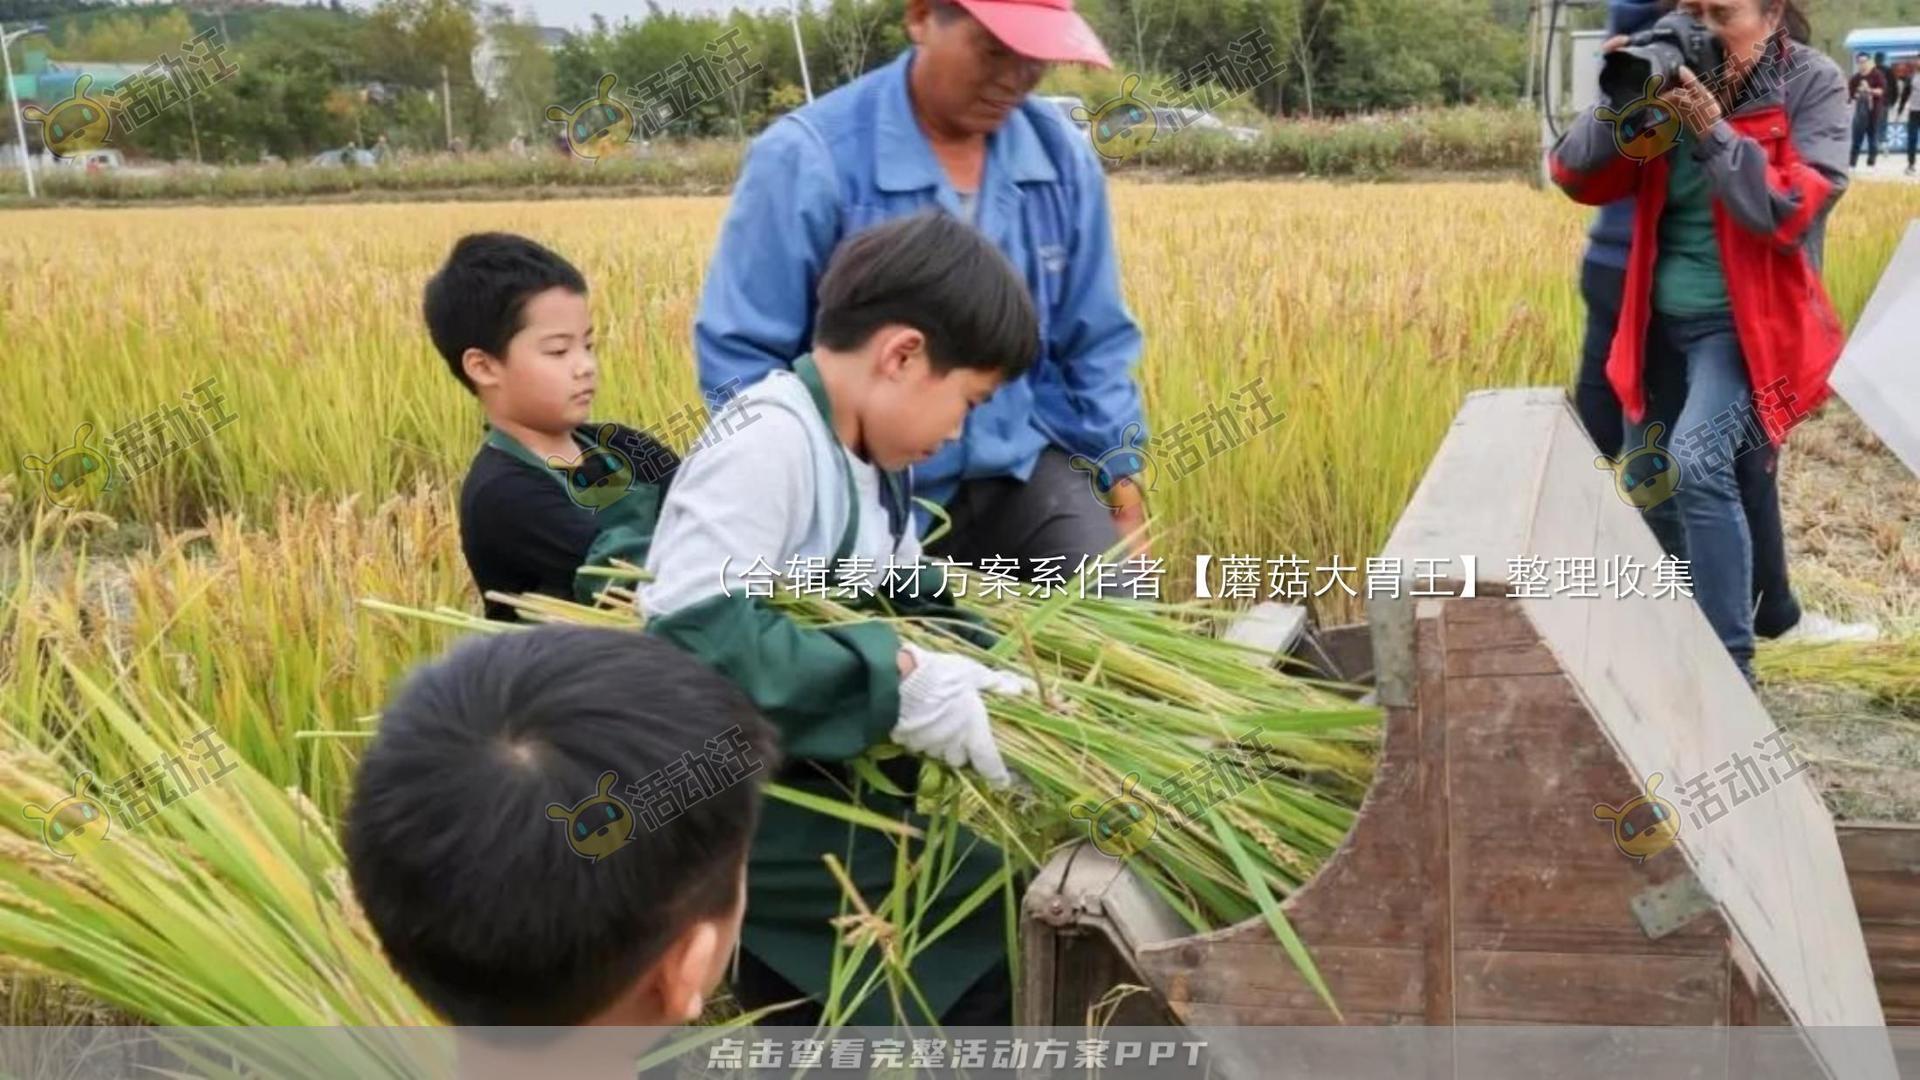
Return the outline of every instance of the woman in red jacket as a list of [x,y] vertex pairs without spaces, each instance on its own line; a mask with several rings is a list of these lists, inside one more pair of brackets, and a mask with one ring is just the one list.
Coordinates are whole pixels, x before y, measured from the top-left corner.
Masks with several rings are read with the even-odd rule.
[[[1703,611],[1743,674],[1752,679],[1751,543],[1733,466],[1739,454],[1782,441],[1789,426],[1823,402],[1844,336],[1819,276],[1826,215],[1846,186],[1849,125],[1845,79],[1832,60],[1794,38],[1806,38],[1805,20],[1793,0],[1697,0],[1686,5],[1717,36],[1729,60],[1721,71],[1701,75],[1682,69],[1678,86],[1651,88],[1684,123],[1661,125],[1646,110],[1583,115],[1555,147],[1550,162],[1555,181],[1576,200],[1595,205],[1634,195],[1635,221],[1622,307],[1607,365],[1608,378],[1626,410],[1628,447],[1644,445],[1650,433],[1683,467],[1675,497],[1646,509],[1648,523],[1676,558],[1690,559],[1695,593]],[[1685,381],[1684,395],[1650,396],[1646,388]]]

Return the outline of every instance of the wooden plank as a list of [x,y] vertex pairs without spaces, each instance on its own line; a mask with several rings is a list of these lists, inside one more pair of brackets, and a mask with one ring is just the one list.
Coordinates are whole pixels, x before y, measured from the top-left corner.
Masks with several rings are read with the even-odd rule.
[[[1333,1024],[1333,1015],[1274,943],[1262,946],[1218,947],[1206,951],[1203,962],[1179,966],[1167,965],[1154,972],[1169,1003],[1184,1016],[1187,1006],[1197,1003],[1277,1009],[1313,1017],[1310,1024]],[[1420,950],[1313,945],[1311,954],[1350,1023],[1354,1014],[1385,1014],[1417,1019],[1422,1016],[1423,959]]]
[[[1290,1010],[1265,1002],[1224,1004],[1211,1002],[1194,1002],[1184,1007],[1181,1019],[1190,1027],[1315,1027],[1325,1025],[1325,1010]],[[1349,1026],[1397,1026],[1418,1023],[1399,1013],[1346,1013]],[[1274,1072],[1265,1072],[1263,1076],[1273,1076]]]
[[1848,872],[1869,871],[1910,875],[1920,883],[1920,825],[1850,822],[1836,825],[1836,832]]
[[1517,952],[1578,953],[1643,953],[1659,955],[1719,955],[1725,951],[1725,927],[1703,917],[1699,932],[1678,933],[1652,941],[1636,925],[1630,930],[1604,930],[1580,928],[1473,925],[1457,925],[1453,943],[1457,950]]
[[1920,926],[1909,922],[1881,922],[1866,919],[1863,923],[1863,931],[1881,1000],[1889,1024],[1920,1025]]
[[1677,956],[1644,954],[1534,953],[1464,950],[1459,953],[1459,1023],[1510,1021],[1628,1027],[1657,1026],[1720,1026],[1725,1024],[1728,994],[1728,967],[1724,956]]
[[1503,676],[1558,675],[1562,670],[1560,662],[1545,646],[1537,643],[1525,648],[1493,648],[1452,653],[1446,659],[1446,674],[1451,678],[1465,678],[1479,676]]
[[1911,875],[1865,871],[1852,873],[1849,877],[1850,891],[1860,918],[1864,921],[1899,923],[1920,926],[1920,880]]

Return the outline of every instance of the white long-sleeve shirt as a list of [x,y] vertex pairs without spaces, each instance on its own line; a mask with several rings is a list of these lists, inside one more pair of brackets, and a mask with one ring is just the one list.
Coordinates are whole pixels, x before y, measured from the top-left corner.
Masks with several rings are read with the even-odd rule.
[[715,413],[699,447],[681,463],[669,489],[646,565],[655,579],[639,593],[640,610],[649,616],[667,615],[719,593],[746,591],[748,573],[762,568],[785,575],[791,559],[823,559],[830,581],[838,569],[833,562],[846,525],[848,501],[843,463],[851,469],[857,490],[859,522],[853,557],[871,560],[869,582],[877,589],[885,581],[889,566],[911,565],[921,560],[921,547],[910,526],[894,546],[876,468],[848,451],[818,412],[802,380],[787,370],[773,372]]

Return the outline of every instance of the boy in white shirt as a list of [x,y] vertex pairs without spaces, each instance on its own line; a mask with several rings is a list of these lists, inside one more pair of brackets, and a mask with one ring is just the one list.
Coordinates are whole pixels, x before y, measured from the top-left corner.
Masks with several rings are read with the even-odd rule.
[[[683,646],[738,682],[779,731],[790,768],[778,779],[841,800],[852,785],[842,763],[888,741],[1007,784],[981,694],[1026,692],[1032,684],[959,655],[907,645],[884,619],[835,628],[804,628],[749,593],[749,573],[786,570],[794,560],[821,560],[829,569],[855,565],[872,590],[885,595],[920,558],[906,471],[961,433],[967,414],[1033,363],[1040,336],[1031,300],[1014,266],[982,234],[938,212],[890,221],[844,241],[821,277],[812,352],[746,390],[736,402],[753,423],[702,438],[705,447],[682,463],[664,507],[647,565],[654,578],[638,597],[650,631]],[[887,838],[787,804],[772,803],[754,841],[738,998],[748,1009],[825,990],[841,894],[820,857],[854,851],[850,875],[869,902],[888,891],[894,854]],[[923,952],[911,971],[933,1014],[907,1018],[911,1023],[1012,1024],[1002,911],[997,902],[984,906]],[[999,869],[999,852],[970,835],[971,851],[940,896],[954,903]],[[886,774],[909,793],[905,800],[869,792],[864,805],[888,814],[909,814],[918,761]],[[906,575],[917,599],[895,597],[910,612],[937,604],[944,576],[931,568]],[[855,1016],[856,1024],[889,1024],[891,1007],[881,993]],[[816,1005],[780,1015],[783,1022],[812,1023],[820,1014]]]

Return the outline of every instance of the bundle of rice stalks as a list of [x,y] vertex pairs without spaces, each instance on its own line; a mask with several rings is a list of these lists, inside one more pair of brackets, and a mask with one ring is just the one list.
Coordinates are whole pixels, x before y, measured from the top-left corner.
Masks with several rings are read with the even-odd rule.
[[[1198,933],[1263,916],[1308,981],[1333,1005],[1307,951],[1281,915],[1280,902],[1313,875],[1346,835],[1371,779],[1379,712],[1353,704],[1330,687],[1269,669],[1250,651],[1213,636],[1220,612],[1199,607],[1085,599],[1071,586],[1047,598],[1012,595],[962,601],[998,635],[990,652],[962,642],[931,622],[856,611],[831,600],[782,592],[775,602],[803,622],[821,626],[889,616],[905,639],[1029,675],[1039,687],[1036,695],[986,699],[997,738],[1007,763],[1024,779],[1009,793],[992,792],[972,773],[957,774],[928,762],[920,810],[954,813],[1026,868],[1038,868],[1060,845],[1091,837],[1102,851],[1125,859]],[[536,597],[496,597],[518,606],[529,621],[641,627],[629,589],[614,585],[596,608]],[[456,610],[418,611],[368,600],[373,609],[479,632],[512,631]],[[848,916],[874,948],[887,944],[873,921]],[[889,897],[896,930],[905,901]],[[858,769],[869,783],[884,784],[878,769]],[[639,573],[620,569],[606,576],[634,581]],[[917,873],[937,860],[927,856],[913,864]]]
[[1765,644],[1756,657],[1757,674],[1767,683],[1822,687],[1858,692],[1910,715],[1920,714],[1920,636],[1884,641]]
[[[152,1023],[177,1026],[326,1025],[409,1026],[435,1023],[432,1014],[391,972],[351,893],[340,849],[328,824],[298,792],[281,788],[208,733],[210,725],[177,700],[134,684],[106,687],[70,667],[79,700],[53,702],[67,737],[57,743],[27,736],[14,715],[0,729],[0,803],[17,808],[0,819],[0,953],[11,971],[52,976],[64,985]],[[300,1062],[275,1059],[272,1045],[262,1040],[254,1066],[274,1075],[296,1075]],[[383,1052],[371,1051],[367,1071],[403,1075],[407,1068]],[[138,789],[116,778],[143,775]]]

